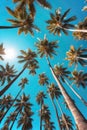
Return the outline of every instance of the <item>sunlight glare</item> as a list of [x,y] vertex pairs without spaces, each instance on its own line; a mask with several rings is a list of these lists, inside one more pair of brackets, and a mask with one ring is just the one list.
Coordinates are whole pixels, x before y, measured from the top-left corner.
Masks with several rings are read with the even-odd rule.
[[7,55],[4,56],[4,60],[14,60],[16,57],[16,50],[13,48],[9,48],[5,49],[5,54]]

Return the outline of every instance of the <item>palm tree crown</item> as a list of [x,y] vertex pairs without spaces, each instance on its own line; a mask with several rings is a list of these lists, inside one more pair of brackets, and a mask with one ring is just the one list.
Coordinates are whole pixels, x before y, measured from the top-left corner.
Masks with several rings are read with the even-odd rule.
[[62,79],[63,82],[64,80],[64,78],[67,77],[68,78],[69,73],[70,75],[70,70],[69,72],[65,66],[64,68],[62,63],[61,65],[55,65],[54,67],[54,71],[57,77]]
[[74,76],[70,78],[72,81],[73,79],[73,81],[77,86],[78,87],[82,86],[84,89],[87,85],[87,73],[85,73],[82,71],[76,72],[78,71],[73,71],[72,76]]
[[43,74],[39,74],[39,84],[42,85],[48,84],[48,78],[45,73],[41,73]]
[[1,65],[0,66],[0,81],[2,86],[5,82],[7,79],[8,84],[11,80],[11,79],[15,77],[16,76],[16,72],[18,72],[14,69],[14,65],[11,66],[7,63],[5,67]]
[[69,13],[70,9],[66,10],[63,15],[61,15],[61,11],[60,8],[55,11],[55,15],[51,13],[50,14],[51,20],[49,20],[46,22],[50,25],[47,26],[47,28],[50,32],[51,33],[58,34],[60,36],[61,35],[61,31],[63,31],[67,36],[68,33],[66,29],[72,28],[73,27],[74,29],[75,25],[71,24],[70,22],[74,21],[76,18],[75,16],[69,17],[71,18],[66,19],[67,14]]
[[70,61],[69,65],[71,66],[73,64],[77,65],[79,62],[82,66],[87,65],[87,62],[85,61],[87,58],[87,54],[86,54],[87,52],[87,48],[83,49],[82,50],[82,46],[81,46],[77,49],[76,50],[74,46],[70,46],[70,50],[65,54],[67,55],[66,60]]
[[51,57],[52,57],[52,54],[56,54],[55,49],[58,48],[57,41],[55,41],[49,42],[47,38],[46,37],[45,35],[43,40],[38,39],[40,40],[36,43],[37,50],[40,55],[40,57],[43,57],[45,55]]
[[[74,37],[79,40],[87,40],[87,32],[80,32],[74,31],[73,34]],[[77,26],[76,25],[76,29],[87,29],[87,17],[86,17],[83,22],[79,22]]]

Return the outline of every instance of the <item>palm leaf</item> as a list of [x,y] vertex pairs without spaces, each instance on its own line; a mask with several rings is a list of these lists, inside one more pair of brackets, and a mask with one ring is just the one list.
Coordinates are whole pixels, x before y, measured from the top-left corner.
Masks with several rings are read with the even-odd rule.
[[70,11],[70,9],[66,10],[68,11],[64,11],[66,12],[62,15],[61,20],[62,22],[66,17],[67,15]]
[[15,17],[17,17],[17,14],[12,10],[8,7],[6,7],[7,10],[9,14],[10,14]]
[[76,16],[73,16],[63,21],[64,22],[66,23],[76,20]]

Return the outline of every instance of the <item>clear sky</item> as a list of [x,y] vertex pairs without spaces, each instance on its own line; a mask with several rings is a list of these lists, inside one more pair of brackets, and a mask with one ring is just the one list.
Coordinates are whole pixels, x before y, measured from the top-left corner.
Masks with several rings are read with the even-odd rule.
[[[44,35],[45,34],[46,34],[49,41],[56,40],[60,41],[59,42],[58,55],[54,57],[55,58],[50,60],[53,66],[58,63],[64,63],[64,66],[69,68],[68,69],[71,71],[73,70],[73,67],[68,67],[68,61],[63,60],[66,56],[66,50],[67,52],[70,48],[70,45],[74,45],[76,48],[80,46],[81,45],[83,45],[83,47],[87,47],[87,41],[85,41],[79,40],[81,41],[75,40],[75,39],[72,35],[71,31],[68,36],[65,36],[63,33],[61,37],[57,36],[58,35],[55,36],[47,31],[46,28],[47,25],[45,21],[50,19],[50,12],[54,13],[56,9],[60,7],[62,11],[63,12],[69,8],[71,9],[71,10],[68,16],[76,15],[77,19],[75,22],[72,23],[76,24],[81,21],[83,21],[86,16],[87,16],[87,12],[85,12],[81,11],[83,7],[86,3],[85,4],[84,0],[46,0],[52,5],[52,9],[51,10],[47,10],[38,5],[36,1],[35,3],[36,11],[35,21],[34,23],[40,28],[41,32],[34,32],[34,37],[32,37],[29,33],[26,35],[23,33],[20,35],[17,34],[18,29],[2,30],[0,30],[0,44],[3,43],[4,47],[8,49],[9,48],[13,48],[15,52],[15,57],[11,58],[13,59],[6,58],[8,59],[4,61],[0,61],[0,64],[5,65],[7,62],[12,65],[14,64],[16,69],[19,71],[21,70],[23,65],[18,63],[18,59],[16,57],[20,54],[20,50],[27,50],[27,48],[29,48],[36,51],[35,44],[37,41],[38,36],[39,38],[43,39]],[[18,84],[21,78],[24,78],[26,75],[29,80],[29,85],[26,86],[24,91],[26,94],[30,94],[31,98],[31,102],[34,104],[32,108],[33,108],[34,113],[33,120],[34,118],[33,125],[33,130],[39,130],[39,125],[38,110],[41,108],[37,105],[35,97],[40,90],[42,90],[46,92],[46,87],[41,87],[38,83],[38,75],[43,72],[46,72],[50,80],[50,82],[55,82],[51,74],[45,58],[41,59],[38,56],[38,60],[40,64],[40,69],[37,70],[37,74],[34,76],[30,76],[28,73],[28,71],[25,71],[23,75],[21,75],[18,79],[6,93],[10,93],[15,97],[16,94],[19,89]],[[11,15],[7,13],[6,6],[7,6],[13,9],[14,9],[14,5],[12,2],[12,0],[1,0],[0,5],[0,26],[3,25],[11,25],[10,23],[6,21],[7,18],[11,18]],[[68,90],[70,95],[74,98],[77,103],[77,104],[81,111],[86,117],[87,114],[87,108],[81,103],[79,101],[72,93],[72,92]],[[54,110],[50,101],[50,99],[49,99],[44,102],[50,107],[50,108],[52,115],[52,121],[56,122],[55,123],[56,130],[60,130],[59,129],[57,126],[56,116]],[[85,90],[81,88],[79,89],[78,89],[74,86],[81,96],[85,98],[87,101],[87,87]],[[66,110],[65,106],[61,103],[61,105],[63,109],[67,114],[68,116],[69,114],[72,118],[73,123],[74,123],[73,118],[71,114],[68,110]],[[79,66],[78,69],[79,70],[85,70],[86,73],[87,71],[87,67],[82,68],[84,67]],[[16,122],[12,130],[16,130],[16,124],[17,126]],[[3,125],[3,121],[1,125],[0,123],[0,129]],[[60,102],[62,102],[64,101],[61,98]],[[73,127],[73,130],[75,130],[75,127]],[[68,89],[66,85],[65,87],[67,89]],[[21,128],[20,128],[17,130],[21,130]]]

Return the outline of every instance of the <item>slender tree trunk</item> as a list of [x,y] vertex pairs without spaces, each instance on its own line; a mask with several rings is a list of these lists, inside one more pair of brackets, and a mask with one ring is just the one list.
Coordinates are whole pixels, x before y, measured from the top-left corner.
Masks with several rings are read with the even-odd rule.
[[50,68],[52,74],[58,85],[58,87],[59,87],[64,98],[71,112],[74,117],[76,123],[79,129],[80,130],[86,130],[87,128],[87,121],[83,115],[82,114],[74,103],[73,101],[66,91],[63,87],[59,79],[57,79],[57,78],[50,63],[48,59],[48,58],[47,56],[47,61]]
[[[55,110],[58,123],[60,130],[62,130],[61,127],[59,117],[57,109],[55,104],[49,92],[49,96],[54,108],[54,110]],[[47,88],[48,88],[48,87],[47,86]]]
[[42,107],[43,103],[41,103],[41,111],[40,122],[40,130],[42,130]]
[[69,130],[69,128],[67,124],[67,122],[65,118],[64,114],[60,105],[58,101],[58,99],[56,99],[58,106],[60,110],[62,116],[64,120],[66,126],[66,130]]
[[12,130],[12,128],[15,122],[18,115],[20,111],[21,110],[19,110],[14,119],[12,125],[11,125],[9,130]]
[[0,26],[0,29],[9,29],[18,28],[22,26]]
[[14,79],[8,83],[9,84],[5,86],[0,92],[0,96],[2,96],[10,87],[16,80],[24,71],[26,68],[25,66]]
[[65,28],[60,26],[60,28],[61,28],[68,31],[75,32],[82,32],[87,33],[87,30],[85,29],[71,29]]
[[76,92],[73,88],[67,81],[67,80],[64,79],[65,82],[73,92],[82,102],[82,104],[83,102],[85,106],[87,106],[87,102]]
[[87,60],[87,58],[85,57],[77,57],[78,59]]
[[22,90],[21,88],[20,90],[13,101],[12,104],[7,110],[2,117],[1,116],[0,122],[1,124],[1,122],[8,112],[12,107],[17,98],[20,94]]

